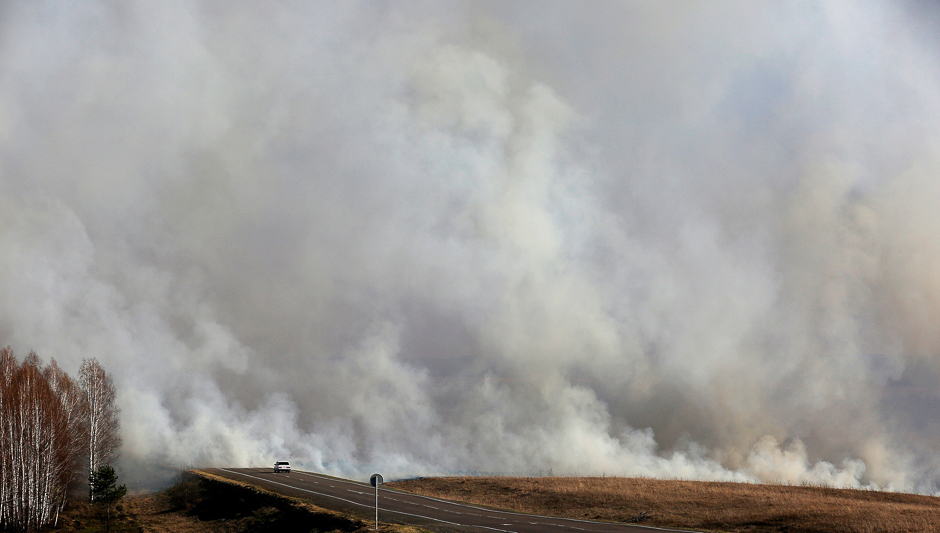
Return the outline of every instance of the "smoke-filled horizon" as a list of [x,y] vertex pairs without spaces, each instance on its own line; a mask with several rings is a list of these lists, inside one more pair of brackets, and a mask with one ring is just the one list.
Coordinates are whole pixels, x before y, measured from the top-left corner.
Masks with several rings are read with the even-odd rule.
[[96,357],[114,377],[121,409],[125,478],[143,484],[161,468],[194,465],[267,465],[287,458],[296,467],[356,477],[380,471],[388,477],[466,472],[592,474],[822,483],[932,493],[940,491],[937,409],[940,405],[940,65],[932,13],[897,2],[745,3],[633,2],[402,2],[280,3],[102,2],[5,2],[0,7],[0,341],[22,354],[32,349],[74,374],[83,357]]

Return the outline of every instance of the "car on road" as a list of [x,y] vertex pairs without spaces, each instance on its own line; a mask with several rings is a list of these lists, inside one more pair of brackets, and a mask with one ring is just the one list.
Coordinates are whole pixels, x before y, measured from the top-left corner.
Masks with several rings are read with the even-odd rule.
[[288,461],[277,461],[274,465],[274,473],[283,472],[290,473],[291,467]]

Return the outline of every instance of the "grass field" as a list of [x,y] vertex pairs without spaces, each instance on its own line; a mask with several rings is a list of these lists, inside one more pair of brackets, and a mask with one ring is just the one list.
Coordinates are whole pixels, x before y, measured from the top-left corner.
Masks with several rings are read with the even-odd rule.
[[[361,533],[376,531],[371,522],[348,514],[321,508],[300,499],[284,497],[244,483],[230,480],[199,471],[182,472],[174,485],[158,493],[125,497],[115,508],[109,528],[112,533],[299,533],[322,532]],[[58,525],[43,528],[38,533],[105,533],[107,529],[102,511],[79,499],[69,504]],[[388,533],[422,533],[426,530],[399,525],[381,524],[379,532]]]
[[747,484],[604,477],[447,477],[443,478],[425,478],[387,483],[388,487],[444,499],[456,500],[538,514],[710,531],[736,533],[780,532],[889,533],[916,532],[940,532],[940,498],[909,494],[799,486]]

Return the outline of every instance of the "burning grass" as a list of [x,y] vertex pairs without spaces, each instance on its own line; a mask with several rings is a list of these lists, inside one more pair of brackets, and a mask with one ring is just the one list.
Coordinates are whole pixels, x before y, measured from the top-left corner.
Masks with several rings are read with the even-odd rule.
[[709,531],[730,532],[778,532],[891,533],[940,531],[940,498],[920,495],[818,487],[600,477],[451,477],[447,478],[423,478],[389,483],[387,487],[444,499],[455,500],[537,514]]

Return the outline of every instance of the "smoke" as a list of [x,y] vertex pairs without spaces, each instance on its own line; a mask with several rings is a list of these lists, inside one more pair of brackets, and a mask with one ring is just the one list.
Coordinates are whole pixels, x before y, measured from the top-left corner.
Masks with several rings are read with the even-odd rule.
[[930,24],[939,14],[895,2],[693,4],[687,3],[327,3],[105,2],[10,2],[0,5],[0,337],[20,353],[32,348],[74,374],[83,357],[95,357],[114,375],[122,411],[124,478],[142,486],[160,479],[162,468],[191,465],[265,465],[284,458],[301,467],[353,477],[381,471],[388,477],[442,473],[595,474],[817,483],[933,493],[940,491],[940,463],[931,445],[940,435],[940,270],[940,135],[940,66]]

